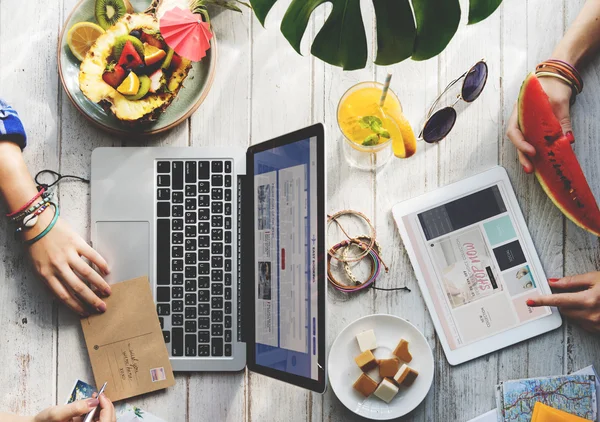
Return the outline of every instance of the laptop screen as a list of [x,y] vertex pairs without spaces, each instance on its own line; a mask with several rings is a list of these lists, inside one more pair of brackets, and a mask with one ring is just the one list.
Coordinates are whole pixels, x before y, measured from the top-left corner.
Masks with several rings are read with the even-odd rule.
[[254,256],[255,364],[273,370],[313,380],[319,380],[319,303],[318,286],[319,234],[318,141],[317,136],[313,136],[267,149],[254,153],[254,180]]

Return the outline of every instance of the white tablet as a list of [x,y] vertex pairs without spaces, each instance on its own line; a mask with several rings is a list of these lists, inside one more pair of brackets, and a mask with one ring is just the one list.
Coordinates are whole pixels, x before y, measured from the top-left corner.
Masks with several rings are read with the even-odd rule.
[[495,167],[483,173],[395,205],[392,211],[447,358],[451,365],[459,364],[560,327],[562,323],[561,316],[555,308],[544,307],[534,308],[527,306],[527,299],[551,293],[548,283],[505,169],[501,167]]

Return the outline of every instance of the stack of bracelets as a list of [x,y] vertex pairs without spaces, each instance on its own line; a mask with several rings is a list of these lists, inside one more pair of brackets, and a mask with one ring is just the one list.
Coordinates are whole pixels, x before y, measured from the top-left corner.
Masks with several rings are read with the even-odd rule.
[[25,244],[30,245],[34,244],[48,234],[56,224],[60,214],[59,208],[57,203],[53,201],[54,192],[45,186],[38,186],[38,191],[36,195],[21,208],[5,216],[16,226],[15,235],[25,232],[35,227],[38,222],[38,217],[50,207],[54,208],[54,216],[48,226],[34,238],[24,241]]
[[[390,289],[375,287],[375,281],[380,274],[382,266],[387,274],[389,269],[381,257],[381,247],[376,240],[376,234],[375,229],[370,221],[364,214],[357,211],[347,210],[328,216],[328,224],[335,222],[347,238],[333,246],[328,251],[328,279],[331,284],[336,290],[348,293],[355,292],[370,288],[389,291],[402,290],[411,291],[407,287],[389,288]],[[354,215],[364,220],[369,227],[370,231],[369,235],[350,236],[338,221],[338,218],[344,215]],[[350,262],[359,262],[367,257],[371,262],[371,270],[367,280],[361,282],[355,276],[350,267]],[[347,277],[353,284],[344,284],[335,278],[331,270],[331,263],[332,259],[342,262],[344,271]],[[357,256],[348,257],[348,252],[351,247],[357,248],[360,252]]]
[[570,86],[572,91],[571,100],[571,104],[575,103],[576,96],[582,92],[583,88],[583,81],[580,74],[575,67],[564,61],[556,59],[549,59],[537,65],[535,73],[537,77],[552,77],[560,80]]

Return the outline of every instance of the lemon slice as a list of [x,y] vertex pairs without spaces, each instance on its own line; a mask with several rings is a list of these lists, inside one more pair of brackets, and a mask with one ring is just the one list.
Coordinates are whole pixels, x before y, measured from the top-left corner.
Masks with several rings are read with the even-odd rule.
[[147,43],[144,43],[144,59],[146,66],[150,66],[158,62],[166,57],[167,53],[163,50],[151,45]]
[[140,82],[138,76],[134,72],[130,72],[123,82],[118,86],[117,91],[124,95],[133,95],[137,94],[140,87]]
[[392,149],[395,156],[399,158],[405,158],[406,156],[406,151],[404,141],[402,137],[393,137],[392,140]]
[[417,143],[415,135],[413,130],[409,122],[403,114],[400,114],[396,120],[397,125],[402,135],[403,141],[403,146],[404,154],[403,156],[396,154],[395,150],[394,148],[394,152],[397,157],[403,158],[407,158],[413,155],[416,151],[417,147]]
[[79,22],[71,27],[71,28],[67,34],[66,42],[74,56],[82,62],[88,51],[100,35],[105,33],[104,29],[98,25],[90,22]]

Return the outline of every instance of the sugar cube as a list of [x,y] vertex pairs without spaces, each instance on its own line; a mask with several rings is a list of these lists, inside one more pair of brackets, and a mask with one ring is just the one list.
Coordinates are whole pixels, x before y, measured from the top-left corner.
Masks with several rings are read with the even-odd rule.
[[393,378],[396,374],[400,366],[400,362],[396,357],[388,359],[383,359],[379,360],[379,373],[382,378]]
[[408,349],[409,345],[408,341],[401,339],[394,351],[393,354],[403,361],[407,363],[409,363],[412,359],[412,357]]
[[418,376],[418,372],[411,368],[407,364],[403,364],[393,378],[395,382],[399,385],[404,385],[402,386],[408,387],[412,385]]

